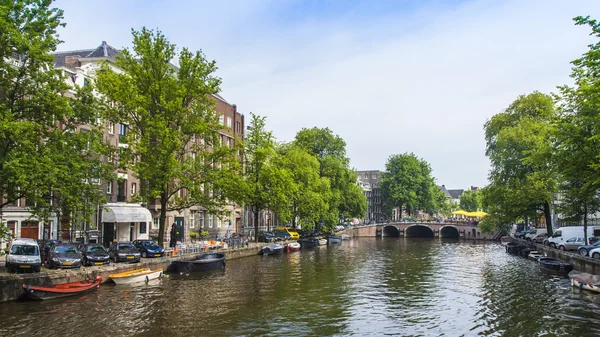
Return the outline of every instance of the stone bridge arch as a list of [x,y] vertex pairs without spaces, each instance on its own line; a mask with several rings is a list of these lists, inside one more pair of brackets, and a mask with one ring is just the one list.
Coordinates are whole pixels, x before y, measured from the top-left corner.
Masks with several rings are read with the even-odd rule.
[[452,225],[445,225],[447,226],[442,226],[439,231],[439,237],[442,238],[446,238],[459,239],[460,237],[460,232],[456,226]]
[[382,236],[387,237],[400,237],[400,231],[397,226],[393,225],[387,225],[383,227],[382,232]]
[[420,224],[414,224],[416,225],[411,225],[406,228],[405,233],[405,237],[417,237],[430,238],[434,238],[434,230],[430,227],[428,225]]

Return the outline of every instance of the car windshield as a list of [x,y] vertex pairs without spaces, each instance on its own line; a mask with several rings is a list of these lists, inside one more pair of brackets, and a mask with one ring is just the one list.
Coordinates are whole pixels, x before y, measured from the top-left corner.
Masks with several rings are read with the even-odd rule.
[[119,244],[117,248],[120,250],[123,249],[135,249],[135,247],[130,243],[126,243],[122,244]]
[[150,248],[157,248],[159,247],[157,243],[153,241],[145,241],[144,240],[143,245]]
[[12,245],[10,253],[14,255],[31,255],[29,256],[39,255],[38,252],[38,248],[37,246],[27,245]]
[[71,246],[56,246],[54,251],[56,252],[54,253],[77,253],[77,249],[75,247]]
[[99,246],[88,246],[87,248],[87,252],[90,253],[99,253],[106,252],[104,248],[105,247]]

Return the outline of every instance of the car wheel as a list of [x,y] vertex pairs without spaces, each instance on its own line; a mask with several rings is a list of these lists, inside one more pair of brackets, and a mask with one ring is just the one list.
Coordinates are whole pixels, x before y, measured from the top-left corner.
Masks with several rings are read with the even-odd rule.
[[562,245],[558,247],[560,249],[558,250],[565,251],[566,250],[565,246],[562,246]]
[[550,247],[552,248],[556,248],[556,244],[554,243],[550,243]]
[[579,250],[579,255],[584,256],[588,256],[588,252],[587,249],[584,248]]
[[594,259],[600,259],[600,253],[598,252],[594,252],[592,256]]
[[146,258],[147,257],[147,253],[146,252],[142,252],[141,255],[141,257]]

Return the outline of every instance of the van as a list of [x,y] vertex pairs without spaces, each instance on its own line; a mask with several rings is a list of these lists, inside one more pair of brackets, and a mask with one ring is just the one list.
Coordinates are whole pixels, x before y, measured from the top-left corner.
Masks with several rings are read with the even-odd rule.
[[276,227],[276,230],[280,230],[290,235],[290,236],[292,240],[296,240],[300,239],[300,237],[298,233],[293,229],[289,227]]
[[532,241],[533,238],[540,235],[540,234],[544,234],[547,233],[547,229],[545,228],[536,228],[538,229],[533,229],[533,231],[532,232],[525,235],[525,240],[528,241]]
[[41,262],[41,256],[39,247],[37,241],[33,239],[19,238],[12,241],[6,259],[6,268],[8,272],[14,272],[18,271],[27,272],[40,272]]
[[[547,242],[550,247],[554,248],[558,248],[560,244],[565,242],[568,239],[575,237],[583,237],[584,235],[583,226],[570,226],[566,227],[561,227],[554,231],[553,235],[549,238]],[[587,235],[588,239],[595,236],[600,236],[600,226],[588,226],[587,231]]]

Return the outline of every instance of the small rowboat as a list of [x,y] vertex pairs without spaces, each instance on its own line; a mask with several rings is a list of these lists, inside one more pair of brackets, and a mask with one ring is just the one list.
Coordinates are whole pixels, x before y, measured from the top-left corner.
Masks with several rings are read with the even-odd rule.
[[583,289],[600,293],[600,275],[596,275],[582,272],[575,271],[571,271],[568,275],[570,277],[572,286],[581,289]]
[[328,243],[330,244],[334,244],[341,243],[342,239],[340,236],[333,236],[333,235],[328,237]]
[[113,280],[117,284],[128,284],[142,282],[148,282],[155,279],[161,278],[163,274],[163,269],[152,270],[148,268],[139,269],[110,275],[109,274],[109,278]]
[[326,240],[328,239],[321,238],[319,239],[318,240],[319,246],[326,246],[328,241]]
[[301,247],[300,243],[296,242],[292,242],[287,244],[287,252],[299,251],[301,248]]
[[85,292],[99,287],[102,281],[102,277],[98,275],[95,279],[69,283],[52,285],[50,286],[37,286],[26,284],[22,286],[26,297],[33,300],[46,300],[69,296],[70,296]]
[[284,248],[281,244],[272,243],[262,248],[260,252],[261,255],[281,255],[283,252]]
[[302,238],[304,239],[300,239],[299,242],[301,246],[302,249],[313,248],[319,246],[319,240],[314,238]]
[[172,261],[172,264],[177,272],[177,273],[182,274],[186,274],[194,272],[202,272],[221,268],[225,268],[225,254],[221,253],[211,253],[207,254],[199,255],[192,259],[180,260]]
[[528,257],[529,260],[536,261],[541,257],[543,257],[543,255],[537,251],[533,250],[535,251],[530,251],[527,257]]
[[567,275],[569,273],[573,270],[573,266],[567,262],[555,258],[549,257],[538,257],[538,263],[541,269],[541,270],[555,274],[563,275]]

